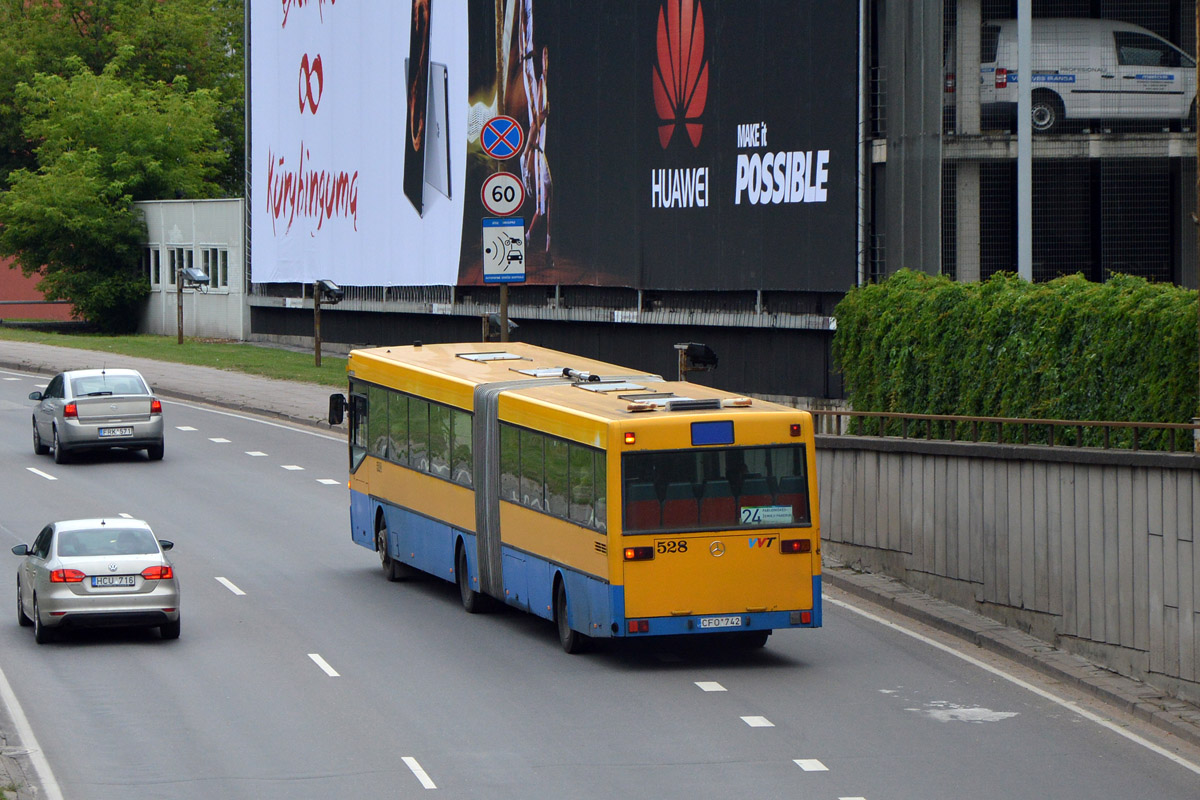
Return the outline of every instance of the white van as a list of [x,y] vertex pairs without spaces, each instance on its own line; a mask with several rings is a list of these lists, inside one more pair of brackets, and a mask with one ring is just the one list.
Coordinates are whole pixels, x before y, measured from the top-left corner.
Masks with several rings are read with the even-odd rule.
[[[1194,113],[1196,93],[1196,68],[1194,59],[1164,39],[1139,26],[1114,20],[1070,18],[1033,18],[1032,23],[1032,126],[1036,132],[1052,132],[1066,120],[1152,120],[1185,119]],[[982,28],[981,75],[981,112],[986,116],[998,113],[1014,116],[1017,99],[1017,20],[987,21]]]

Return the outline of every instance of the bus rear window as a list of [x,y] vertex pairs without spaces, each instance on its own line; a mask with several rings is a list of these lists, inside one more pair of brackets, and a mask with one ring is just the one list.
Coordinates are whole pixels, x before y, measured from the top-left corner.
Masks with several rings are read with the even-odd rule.
[[688,529],[726,529],[742,527],[784,527],[811,524],[808,490],[806,450],[804,445],[710,448],[698,450],[638,452],[622,455],[622,473],[624,532],[631,533]]

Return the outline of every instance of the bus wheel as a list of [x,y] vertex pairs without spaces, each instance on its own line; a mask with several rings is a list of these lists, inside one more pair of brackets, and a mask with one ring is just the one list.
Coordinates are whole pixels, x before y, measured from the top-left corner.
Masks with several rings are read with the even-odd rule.
[[570,628],[568,618],[566,592],[564,584],[560,581],[555,585],[554,604],[554,615],[560,643],[564,651],[569,654],[577,654],[583,652],[586,648],[586,636]]
[[386,579],[392,582],[398,581],[406,576],[406,566],[388,556],[387,541],[387,530],[386,521],[381,517],[377,524],[377,530],[375,536],[375,544]]
[[464,546],[460,545],[457,550],[455,563],[456,581],[460,593],[460,597],[463,607],[468,613],[474,614],[483,611],[484,598],[470,587],[467,559]]

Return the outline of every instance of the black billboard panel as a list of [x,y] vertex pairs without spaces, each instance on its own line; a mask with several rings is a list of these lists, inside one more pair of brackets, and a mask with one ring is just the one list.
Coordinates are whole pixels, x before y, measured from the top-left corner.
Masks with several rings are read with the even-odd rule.
[[519,172],[526,186],[527,282],[626,286],[643,289],[844,291],[856,276],[857,72],[857,3],[852,0],[659,0],[633,3],[520,0],[497,21],[495,2],[471,0],[470,87],[472,103],[494,98],[496,113],[510,115],[526,126],[525,145],[516,164],[490,159],[474,141],[469,144],[461,283],[480,283],[477,228],[485,210],[471,205],[487,175],[500,170]]
[[403,191],[420,215],[424,211],[423,195],[425,180],[425,144],[427,136],[428,97],[430,68],[431,0],[412,0],[409,56],[406,60],[407,67],[406,84],[407,115],[404,140],[405,144]]

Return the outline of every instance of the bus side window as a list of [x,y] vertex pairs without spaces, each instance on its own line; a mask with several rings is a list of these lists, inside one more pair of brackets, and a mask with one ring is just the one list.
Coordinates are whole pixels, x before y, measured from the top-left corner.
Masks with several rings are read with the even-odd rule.
[[595,516],[595,527],[602,532],[607,532],[607,517],[606,484],[607,479],[606,464],[606,455],[604,451],[595,451],[594,456]]
[[553,437],[546,437],[545,455],[546,489],[547,510],[555,516],[566,519],[568,515],[568,443],[564,440]]
[[451,478],[450,457],[451,433],[451,408],[432,402],[429,406],[429,428],[430,434],[429,445],[430,473],[446,478]]
[[571,443],[569,449],[569,517],[571,521],[586,525],[593,525],[594,509],[594,458],[593,451],[583,446]]
[[352,393],[350,397],[349,412],[350,466],[350,472],[355,472],[366,456],[367,450],[368,409],[367,398],[364,394]]
[[406,465],[408,461],[408,397],[398,393],[391,393],[389,400],[388,417],[389,425],[388,442],[389,452],[391,460],[397,463]]
[[388,435],[388,414],[387,405],[389,392],[385,388],[374,386],[368,386],[368,402],[369,414],[367,428],[367,448],[371,455],[387,459],[388,455],[387,439]]
[[499,495],[501,499],[520,503],[520,433],[518,429],[510,425],[502,423],[500,429],[500,480]]
[[429,472],[429,439],[430,435],[429,412],[429,405],[427,401],[412,397],[409,401],[409,462],[411,467],[419,471]]
[[455,482],[469,487],[473,485],[472,476],[473,459],[472,428],[472,414],[456,409],[450,409],[452,430],[451,447],[451,474]]
[[541,510],[545,507],[544,496],[544,436],[536,432],[522,429],[520,433],[521,449],[521,504]]

